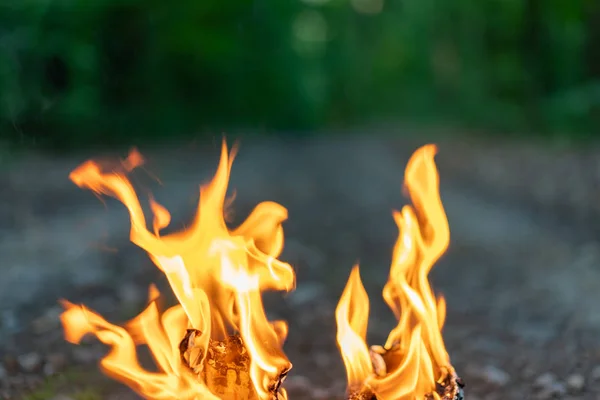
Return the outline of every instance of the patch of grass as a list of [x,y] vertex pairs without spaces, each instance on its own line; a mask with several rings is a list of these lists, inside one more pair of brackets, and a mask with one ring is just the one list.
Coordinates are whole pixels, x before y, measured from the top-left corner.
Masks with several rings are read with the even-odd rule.
[[59,375],[48,378],[41,386],[32,392],[23,396],[21,400],[49,400],[54,398],[59,394],[64,394],[75,400],[102,400],[101,391],[88,383],[87,385],[85,380],[89,380],[89,375],[78,370],[69,370]]
[[88,387],[80,390],[72,394],[71,397],[75,400],[102,400],[102,397],[98,389],[90,387]]

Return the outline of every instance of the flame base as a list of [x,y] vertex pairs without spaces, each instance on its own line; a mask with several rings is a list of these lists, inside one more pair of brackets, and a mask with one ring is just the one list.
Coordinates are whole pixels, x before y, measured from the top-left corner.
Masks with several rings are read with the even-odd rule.
[[[210,390],[224,400],[258,400],[259,398],[252,383],[250,368],[250,356],[246,349],[242,337],[238,334],[231,335],[221,341],[210,339],[206,355],[200,346],[195,341],[202,336],[200,331],[189,328],[179,347],[183,364],[190,368],[199,379],[204,382]],[[269,384],[269,390],[272,395],[271,400],[283,399],[281,386],[291,367],[291,363],[288,368],[281,371],[277,379]]]
[[376,395],[369,389],[371,388],[364,387],[356,391],[351,391],[348,396],[347,400],[377,400]]
[[[435,393],[428,394],[423,400],[465,400],[464,391],[463,392],[464,382],[453,372],[441,383],[437,383]],[[365,386],[357,390],[350,392],[347,397],[347,400],[378,400],[376,395],[371,390],[371,389]]]
[[[452,366],[444,368],[442,375],[443,377],[441,381],[436,383],[436,388],[435,393],[431,393],[425,396],[424,400],[465,400],[463,389],[465,385],[462,379],[458,377]],[[375,345],[369,349],[369,353],[374,374],[382,378],[386,376],[388,367],[386,360],[388,354],[391,354],[384,347]],[[348,395],[347,400],[378,400],[376,395],[368,386],[364,385],[356,390],[350,390]]]
[[456,375],[457,374],[453,372],[447,376],[447,378],[441,383],[437,383],[436,388],[436,392],[437,396],[433,393],[428,395],[425,400],[464,400],[464,383],[461,378]]
[[[465,395],[463,389],[465,386],[465,384],[461,378],[460,379],[453,370],[453,372],[447,376],[445,380],[441,383],[437,383],[436,388],[436,393],[440,396],[441,400],[465,400]],[[426,397],[426,400],[434,400],[438,398],[433,394],[431,394]]]

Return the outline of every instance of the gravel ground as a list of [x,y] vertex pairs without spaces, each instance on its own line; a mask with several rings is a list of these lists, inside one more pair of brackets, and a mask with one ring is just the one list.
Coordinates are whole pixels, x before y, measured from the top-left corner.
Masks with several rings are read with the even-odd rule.
[[[595,239],[597,175],[600,151],[547,148],[531,143],[464,141],[438,141],[442,197],[449,217],[452,237],[450,249],[432,273],[434,289],[445,294],[449,311],[444,336],[453,363],[467,384],[466,399],[600,399],[600,247]],[[0,175],[0,182],[6,189],[0,193],[0,253],[4,258],[0,271],[0,399],[134,399],[132,392],[102,376],[95,365],[105,350],[93,341],[81,347],[63,343],[58,319],[57,298],[83,302],[118,322],[141,311],[148,282],[164,284],[160,272],[127,240],[129,224],[124,208],[114,200],[104,204],[67,181],[68,172],[96,152],[92,150],[80,157],[59,158],[29,154],[14,161]],[[392,246],[398,234],[389,211],[406,203],[400,191],[405,164],[416,147],[427,142],[427,138],[395,139],[373,136],[302,141],[244,141],[233,168],[231,187],[236,188],[235,219],[242,219],[258,201],[275,200],[289,209],[290,218],[286,225],[286,246],[282,258],[297,268],[298,290],[283,299],[270,295],[266,303],[272,314],[290,321],[290,334],[285,350],[295,366],[287,381],[291,399],[343,399],[344,372],[335,344],[334,308],[354,261],[360,260],[363,278],[372,302],[371,343],[381,342],[394,322],[380,295],[388,271]],[[219,144],[171,147],[167,150],[141,149],[150,162],[147,167],[164,185],[158,185],[149,177],[137,173],[139,185],[150,189],[174,215],[175,226],[180,226],[194,210],[198,183],[205,181],[215,169]]]

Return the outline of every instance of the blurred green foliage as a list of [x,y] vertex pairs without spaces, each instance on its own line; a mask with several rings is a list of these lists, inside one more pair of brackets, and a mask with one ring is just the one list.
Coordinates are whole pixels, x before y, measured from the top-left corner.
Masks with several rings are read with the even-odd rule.
[[600,2],[590,0],[205,0],[5,0],[0,3],[0,128],[3,136],[13,141],[70,148],[82,146],[167,138],[176,135],[241,128],[264,132],[291,131],[300,132],[379,119],[455,122],[494,130],[593,133],[600,127]]

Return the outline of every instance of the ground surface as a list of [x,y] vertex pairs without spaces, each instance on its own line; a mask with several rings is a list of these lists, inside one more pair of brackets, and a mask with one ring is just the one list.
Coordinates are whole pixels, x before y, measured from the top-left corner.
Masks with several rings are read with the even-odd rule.
[[[438,141],[442,196],[450,223],[452,238],[450,249],[431,274],[435,289],[446,296],[449,311],[444,336],[453,363],[466,382],[467,399],[533,399],[537,398],[600,399],[600,252],[596,232],[600,207],[597,178],[600,174],[600,151],[551,149],[536,144],[456,140]],[[76,346],[64,344],[57,318],[59,297],[83,302],[117,321],[131,317],[142,308],[148,283],[162,279],[158,270],[128,240],[129,222],[124,208],[114,200],[105,205],[67,180],[68,171],[97,152],[91,150],[79,157],[23,156],[2,164],[0,203],[0,357],[0,399],[136,399],[130,391],[102,376],[95,364],[104,351],[96,345]],[[244,141],[234,165],[231,186],[237,189],[236,218],[241,219],[258,201],[275,200],[289,209],[283,258],[296,267],[298,290],[283,301],[266,301],[273,313],[290,321],[290,334],[285,350],[295,366],[288,380],[290,399],[343,399],[344,373],[335,343],[334,308],[354,261],[360,260],[363,278],[372,301],[371,342],[380,342],[394,322],[380,299],[397,233],[389,212],[407,203],[401,192],[404,167],[412,151],[428,139],[351,138],[291,142]],[[198,185],[215,170],[219,144],[175,147],[163,151],[141,149],[149,160],[148,169],[161,178],[162,188],[140,173],[140,181],[172,212],[179,227],[194,210]]]

